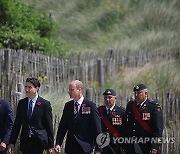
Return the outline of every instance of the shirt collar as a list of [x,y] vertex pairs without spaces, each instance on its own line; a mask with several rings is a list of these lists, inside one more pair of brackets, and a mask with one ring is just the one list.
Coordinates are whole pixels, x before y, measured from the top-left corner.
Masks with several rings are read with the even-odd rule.
[[37,100],[38,99],[38,95],[37,94],[34,98],[30,99],[31,98],[28,98],[28,102],[30,102],[30,100],[32,100],[34,104]]
[[112,111],[115,106],[115,102],[113,106],[109,108],[106,106],[106,110],[110,109]]
[[140,102],[140,106],[144,106],[142,105],[146,102],[147,98],[141,103]]
[[75,101],[74,99],[74,103],[77,102],[78,102],[79,105],[81,105],[84,99],[83,95],[79,100]]

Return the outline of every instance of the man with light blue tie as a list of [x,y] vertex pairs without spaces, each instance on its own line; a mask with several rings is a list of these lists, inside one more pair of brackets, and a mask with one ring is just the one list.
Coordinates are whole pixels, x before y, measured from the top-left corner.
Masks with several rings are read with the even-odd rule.
[[50,102],[44,99],[38,95],[38,92],[40,87],[40,83],[38,79],[36,78],[31,77],[26,79],[25,90],[27,97],[19,101],[17,109],[16,116],[13,129],[12,130],[10,141],[10,144],[8,149],[9,153],[12,153],[12,150],[15,145],[18,136],[21,129],[20,145],[20,149],[22,153],[23,154],[42,154],[44,150],[45,149],[48,153],[52,153],[53,143],[54,145],[53,133],[52,114],[52,110]]

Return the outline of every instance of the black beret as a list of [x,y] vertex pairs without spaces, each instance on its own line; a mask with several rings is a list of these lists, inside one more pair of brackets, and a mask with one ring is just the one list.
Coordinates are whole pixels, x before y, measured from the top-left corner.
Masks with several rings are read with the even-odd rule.
[[116,96],[116,94],[115,90],[111,89],[106,89],[104,93],[102,94],[105,95],[111,95]]
[[144,84],[138,84],[134,87],[133,91],[136,92],[134,91],[139,91],[144,89],[148,89],[147,88]]

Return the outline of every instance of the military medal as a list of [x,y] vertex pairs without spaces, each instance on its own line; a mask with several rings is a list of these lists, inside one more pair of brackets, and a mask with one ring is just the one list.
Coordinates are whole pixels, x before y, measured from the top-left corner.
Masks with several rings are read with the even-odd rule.
[[82,114],[90,114],[91,112],[91,107],[82,107]]
[[146,120],[150,120],[150,113],[143,113],[143,118],[141,119]]
[[122,123],[122,118],[120,117],[113,117],[112,120],[112,124],[115,125],[121,125]]

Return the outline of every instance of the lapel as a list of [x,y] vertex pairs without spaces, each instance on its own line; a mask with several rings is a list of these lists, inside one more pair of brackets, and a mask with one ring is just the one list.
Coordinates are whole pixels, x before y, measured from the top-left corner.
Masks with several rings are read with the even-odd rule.
[[24,109],[25,107],[25,112],[22,110],[23,113],[26,113],[26,117],[28,120],[28,97],[26,97],[24,101],[26,102],[24,102],[25,106]]
[[106,106],[104,106],[104,110],[103,113],[107,118],[107,113]]
[[[80,114],[82,111],[82,105],[81,105],[78,113],[76,114],[74,114],[74,119],[78,118]],[[73,112],[74,110],[74,100],[73,102]]]
[[141,104],[141,106],[138,110],[140,114],[143,114],[146,110],[148,106],[149,100],[148,98],[143,104],[142,106]]
[[82,112],[82,104],[86,104],[84,101],[84,99],[80,107],[78,114],[79,116]]
[[[82,113],[82,108],[83,106],[87,106],[87,104],[85,100],[86,99],[84,99],[80,107],[79,111],[75,116],[75,118],[81,117],[80,116]],[[73,108],[74,108],[74,101],[73,103]],[[73,110],[74,110],[74,109],[73,109]]]
[[83,107],[87,107],[88,105],[85,98],[84,99],[81,105],[79,110],[78,115],[81,115],[82,113],[82,109]]

